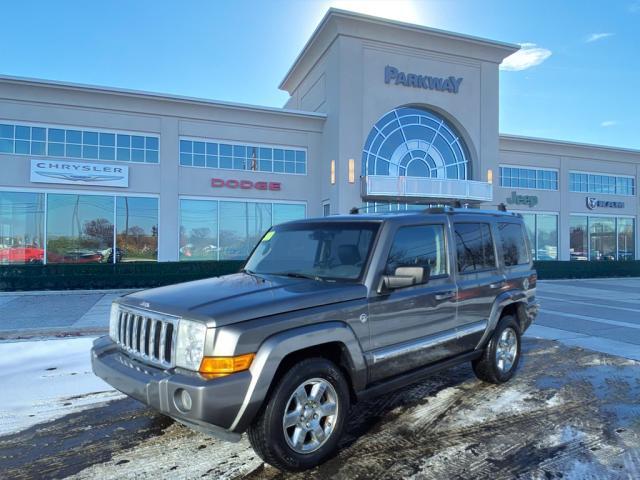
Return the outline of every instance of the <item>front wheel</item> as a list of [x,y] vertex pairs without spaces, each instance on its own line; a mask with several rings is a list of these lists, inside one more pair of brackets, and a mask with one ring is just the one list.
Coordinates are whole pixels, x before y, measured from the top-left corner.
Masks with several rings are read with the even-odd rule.
[[282,377],[274,389],[265,407],[248,430],[248,438],[256,453],[266,462],[281,470],[298,471],[314,467],[321,463],[334,453],[340,438],[349,408],[349,390],[347,382],[343,374],[335,364],[323,358],[311,358],[299,362]]
[[474,372],[479,379],[490,383],[499,384],[508,381],[514,374],[520,360],[521,344],[521,338],[519,326],[514,316],[510,315],[504,315],[500,320],[481,357],[473,361],[472,365]]

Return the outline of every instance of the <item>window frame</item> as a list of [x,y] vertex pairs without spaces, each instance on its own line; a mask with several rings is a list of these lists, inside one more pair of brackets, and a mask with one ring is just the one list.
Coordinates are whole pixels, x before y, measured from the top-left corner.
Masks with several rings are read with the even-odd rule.
[[[14,148],[12,153],[0,152],[0,155],[14,155],[51,158],[60,158],[75,161],[130,163],[150,165],[159,165],[161,160],[161,137],[160,133],[105,128],[93,126],[77,126],[61,124],[10,120],[0,118],[0,124],[7,124],[14,127]],[[43,128],[45,132],[44,140],[34,140],[40,143],[44,143],[44,154],[15,152],[16,130],[20,126],[35,128]],[[140,149],[133,147],[130,139],[128,148],[129,152],[129,160],[118,160],[118,148],[126,148],[118,146],[117,138],[119,134],[131,137],[138,136],[143,137],[144,148]],[[64,141],[50,141],[50,129],[64,131]],[[101,134],[114,134],[114,146],[103,145],[100,142]],[[84,143],[84,133],[94,133],[98,135],[97,145]],[[68,131],[80,131],[80,143],[66,141]],[[80,147],[80,156],[68,156],[65,149],[68,144]],[[114,148],[114,159],[109,159],[100,158],[100,151],[104,148]],[[85,147],[96,147],[97,153],[97,158],[84,157],[82,153]],[[64,146],[64,155],[50,154],[50,143]],[[131,153],[133,149],[142,151],[144,159],[140,161],[131,161]],[[157,150],[146,148],[147,137],[156,138],[158,145]],[[149,150],[157,153],[157,161],[153,162],[146,161],[146,155]],[[29,139],[30,147],[34,139]]]
[[[241,172],[260,173],[264,174],[305,176],[309,176],[309,148],[305,147],[289,145],[271,144],[255,142],[230,140],[184,135],[178,136],[178,166],[181,168],[192,168]],[[179,142],[183,141],[205,143],[205,153],[201,155],[205,157],[205,165],[182,165],[180,157],[182,153]],[[258,170],[233,168],[234,160],[242,157],[235,157],[233,153],[233,146],[248,148],[250,147],[258,149],[258,153],[256,159],[258,166]],[[283,162],[283,171],[276,171],[274,168],[275,156],[273,150],[287,150],[295,152],[293,162],[287,161],[283,153],[283,160],[276,160]],[[286,172],[285,167],[287,163],[293,164],[295,169],[296,162],[295,158],[297,152],[305,152],[305,158],[304,164],[306,173]],[[207,166],[206,163],[207,152],[206,145],[210,143],[214,143],[218,145],[218,167]],[[231,156],[223,155],[231,159],[231,167],[222,167],[220,162],[221,156],[219,147],[221,143],[232,146]],[[260,153],[260,149],[272,149],[272,156],[270,160],[261,158]],[[270,171],[266,170],[259,170],[260,161],[268,161],[272,163],[272,168]],[[196,153],[192,151],[192,156]]]
[[[498,164],[498,187],[508,189],[554,191],[560,191],[560,173],[559,169],[552,167],[538,167],[526,165],[502,164]],[[535,172],[533,180],[536,186],[535,187],[509,186],[503,184],[503,168],[529,170]],[[555,173],[556,177],[555,184],[557,188],[545,188],[538,185],[537,172],[543,172],[543,177],[542,182],[547,181],[554,182],[551,180],[546,180],[544,177],[544,172],[550,172]],[[509,178],[513,178],[511,175]]]
[[[568,174],[568,189],[570,193],[604,195],[610,195],[628,197],[633,197],[637,196],[637,189],[638,187],[635,175],[621,174],[617,174],[578,170],[569,170]],[[619,193],[616,191],[618,187],[618,179],[627,179],[631,180],[631,193]],[[572,175],[585,175],[585,182],[572,182]],[[610,179],[614,179],[613,183],[614,193],[605,191],[604,184],[608,187]],[[586,190],[578,189],[574,189],[572,185],[584,185],[586,186]],[[595,191],[596,184],[600,186],[600,192]],[[593,183],[594,189],[590,188]]]

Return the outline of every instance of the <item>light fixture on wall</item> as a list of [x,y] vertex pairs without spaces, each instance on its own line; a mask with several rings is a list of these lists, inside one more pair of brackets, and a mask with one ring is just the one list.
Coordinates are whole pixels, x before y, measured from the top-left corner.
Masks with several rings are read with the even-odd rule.
[[336,183],[336,169],[335,160],[331,160],[330,165],[330,181],[332,185]]
[[487,172],[487,182],[490,184],[494,183],[493,182],[493,173],[492,169],[488,169]]
[[352,158],[348,160],[348,180],[351,184],[355,183],[355,160]]

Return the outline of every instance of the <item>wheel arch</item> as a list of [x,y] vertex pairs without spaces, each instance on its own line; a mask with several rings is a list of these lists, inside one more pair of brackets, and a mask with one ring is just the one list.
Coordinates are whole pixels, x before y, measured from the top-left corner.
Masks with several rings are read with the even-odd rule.
[[336,321],[317,324],[297,328],[276,334],[265,340],[259,348],[251,368],[252,380],[239,411],[230,428],[234,432],[240,433],[246,430],[270,393],[273,386],[288,367],[299,359],[311,356],[319,356],[335,362],[344,373],[350,386],[352,396],[366,385],[367,372],[362,350],[355,334],[348,324]]
[[497,296],[492,306],[486,330],[477,345],[476,350],[484,348],[484,347],[493,333],[500,319],[505,314],[514,314],[522,332],[524,324],[526,312],[527,296],[525,292],[521,290],[511,290],[502,293]]

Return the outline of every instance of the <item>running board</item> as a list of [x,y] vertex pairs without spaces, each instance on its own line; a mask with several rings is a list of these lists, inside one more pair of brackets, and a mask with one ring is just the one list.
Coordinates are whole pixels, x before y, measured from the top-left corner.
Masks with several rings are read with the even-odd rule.
[[483,350],[473,351],[452,358],[434,363],[393,377],[376,383],[366,389],[356,393],[358,401],[364,401],[421,381],[435,373],[478,358],[483,354]]

